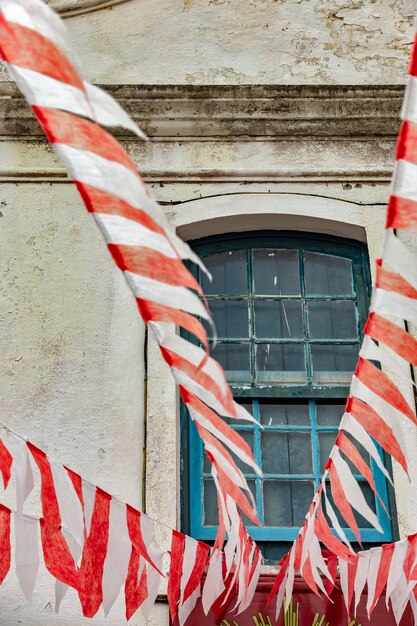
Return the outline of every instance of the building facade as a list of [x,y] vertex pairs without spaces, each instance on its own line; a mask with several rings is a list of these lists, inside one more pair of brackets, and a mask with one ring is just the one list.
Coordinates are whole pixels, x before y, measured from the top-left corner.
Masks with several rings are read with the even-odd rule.
[[[404,85],[413,32],[412,1],[363,3],[350,0],[181,0],[102,2],[95,0],[57,0],[51,4],[63,14],[87,80],[107,87],[152,139],[146,144],[127,134],[118,134],[165,211],[171,226],[205,258],[216,279],[207,291],[219,331],[218,357],[224,364],[237,397],[259,415],[267,433],[246,431],[245,437],[255,447],[266,476],[263,484],[249,478],[266,526],[258,537],[268,559],[267,572],[292,539],[332,441],[356,355],[375,261],[380,251]],[[211,541],[215,520],[211,492],[198,447],[169,372],[137,314],[134,302],[57,157],[45,142],[34,118],[4,71],[1,75],[1,230],[0,333],[1,349],[0,420],[108,491],[142,509],[159,522],[157,541],[166,548],[168,526]],[[55,616],[53,584],[44,572],[40,575],[32,604],[25,602],[12,572],[0,589],[0,625],[83,625],[78,599],[70,591]],[[384,521],[384,541],[415,532],[417,465],[415,461],[411,485],[394,465],[394,490],[382,485],[392,519]],[[164,589],[148,624],[169,624]],[[93,624],[121,624],[123,605],[120,601],[107,618],[95,616]],[[413,395],[401,371],[390,373],[403,384],[404,395]],[[368,528],[369,544],[379,541]],[[411,451],[417,442],[405,434]],[[139,612],[130,623],[144,623]],[[280,273],[290,278],[280,283]]]

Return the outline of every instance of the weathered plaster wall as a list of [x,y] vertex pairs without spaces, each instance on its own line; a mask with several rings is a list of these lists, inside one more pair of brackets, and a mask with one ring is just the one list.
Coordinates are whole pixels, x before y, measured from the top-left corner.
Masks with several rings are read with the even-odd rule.
[[[235,0],[128,0],[121,4],[68,18],[67,23],[73,35],[82,64],[90,80],[103,83],[174,84],[338,84],[396,84],[404,81],[413,34],[413,20],[416,4],[411,0]],[[54,5],[65,6],[101,4],[87,0],[76,3],[69,0],[57,0]]]
[[[84,210],[72,185],[30,183],[23,185],[3,184],[1,189],[0,236],[0,421],[26,436],[53,456],[120,498],[140,507],[142,487],[143,409],[144,399],[143,326],[136,313],[136,305],[121,276],[115,269],[91,217]],[[41,575],[38,581],[33,606],[26,601],[18,588],[15,575],[11,573],[1,590],[0,609],[0,625],[7,626],[18,624],[66,624],[74,626],[81,613],[71,595],[63,602],[63,616],[54,617],[54,592],[50,575]],[[108,624],[120,624],[122,608],[115,613],[119,618],[109,619]]]

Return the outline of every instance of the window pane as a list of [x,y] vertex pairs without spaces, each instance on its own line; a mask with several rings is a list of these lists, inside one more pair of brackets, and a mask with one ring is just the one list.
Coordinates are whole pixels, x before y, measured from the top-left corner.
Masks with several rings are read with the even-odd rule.
[[358,336],[358,332],[355,303],[351,301],[315,301],[308,303],[308,311],[310,335],[311,339],[356,339]]
[[239,295],[243,295],[247,293],[247,273],[246,252],[244,251],[230,251],[209,256],[203,258],[204,264],[212,276],[212,282],[210,282],[207,276],[201,271],[201,283],[203,290],[206,295],[221,295],[226,294]]
[[[208,303],[216,328],[218,338],[249,338],[248,308],[247,300],[231,300],[227,301],[221,300],[209,300]],[[211,335],[211,327],[208,328]]]
[[264,431],[261,434],[262,456],[262,465],[264,473],[269,474],[311,474],[313,470],[312,467],[312,458],[311,435],[307,433],[292,432],[288,433]]
[[259,402],[260,414],[260,420],[261,424],[270,426],[277,425],[286,425],[284,424],[310,426],[310,421],[308,404],[287,404],[265,403]]
[[324,472],[324,468],[328,460],[331,451],[338,433],[336,432],[332,432],[330,433],[326,432],[324,433],[319,433],[318,438],[319,436],[320,464],[320,472],[322,473]]
[[226,373],[227,380],[231,382],[250,382],[251,380],[249,352],[249,344],[226,344],[218,343],[212,352],[213,357],[219,361]]
[[264,518],[266,526],[278,526],[289,527],[294,526],[298,527],[302,525],[312,499],[314,495],[314,483],[311,481],[298,481],[264,480],[263,485]]
[[350,383],[353,372],[356,366],[359,352],[359,344],[352,345],[312,345],[311,348],[313,363],[313,382],[320,384],[328,383],[335,384],[339,383],[346,384]]
[[350,295],[354,293],[353,288],[353,281],[351,264],[351,260],[338,257],[310,252],[304,252],[305,268],[306,291],[308,295]]
[[303,338],[302,314],[301,301],[265,300],[258,300],[254,302],[255,316],[255,330],[257,338]]
[[256,295],[295,295],[300,294],[299,263],[297,250],[280,250],[267,249],[263,250],[253,250],[253,257],[254,290]]
[[333,426],[338,427],[341,419],[345,410],[345,403],[341,404],[323,404],[316,402],[316,418],[318,426]]
[[300,344],[260,344],[256,346],[256,357],[257,379],[258,383],[304,383],[306,380],[304,350],[304,345]]

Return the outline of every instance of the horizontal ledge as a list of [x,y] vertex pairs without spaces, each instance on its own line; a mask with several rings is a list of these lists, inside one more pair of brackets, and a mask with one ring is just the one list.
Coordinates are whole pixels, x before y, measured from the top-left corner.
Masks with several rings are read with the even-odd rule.
[[[400,123],[399,115],[404,91],[404,86],[303,86],[249,85],[234,86],[226,85],[201,86],[177,85],[105,85],[105,90],[114,96],[151,137],[240,137],[245,135],[262,137],[289,136],[342,137],[361,136],[395,137]],[[31,111],[13,83],[0,83],[0,136],[37,136],[42,133]],[[118,130],[117,136],[129,136],[126,132]]]

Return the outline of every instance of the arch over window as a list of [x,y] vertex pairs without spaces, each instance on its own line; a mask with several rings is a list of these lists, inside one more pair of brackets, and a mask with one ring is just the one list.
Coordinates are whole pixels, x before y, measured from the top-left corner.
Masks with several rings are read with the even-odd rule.
[[[263,552],[273,560],[294,540],[316,489],[335,438],[359,352],[362,329],[366,320],[370,289],[369,262],[365,245],[354,241],[319,235],[268,231],[203,239],[193,242],[193,248],[203,259],[213,278],[212,283],[202,274],[198,274],[217,328],[217,343],[212,352],[223,366],[236,398],[252,412],[263,428],[233,421],[232,425],[249,443],[264,474],[263,479],[250,474],[247,467],[240,464],[257,503],[258,515],[265,528],[249,527],[253,538],[265,543]],[[183,519],[185,529],[197,538],[211,540],[215,536],[217,521],[217,501],[215,489],[196,429],[185,416],[182,421]],[[361,485],[368,503],[377,513],[384,531],[383,536],[362,520],[362,537],[368,543],[392,540],[391,525],[380,503],[364,480]],[[388,494],[385,479],[377,467],[372,466],[380,493],[388,508]]]

